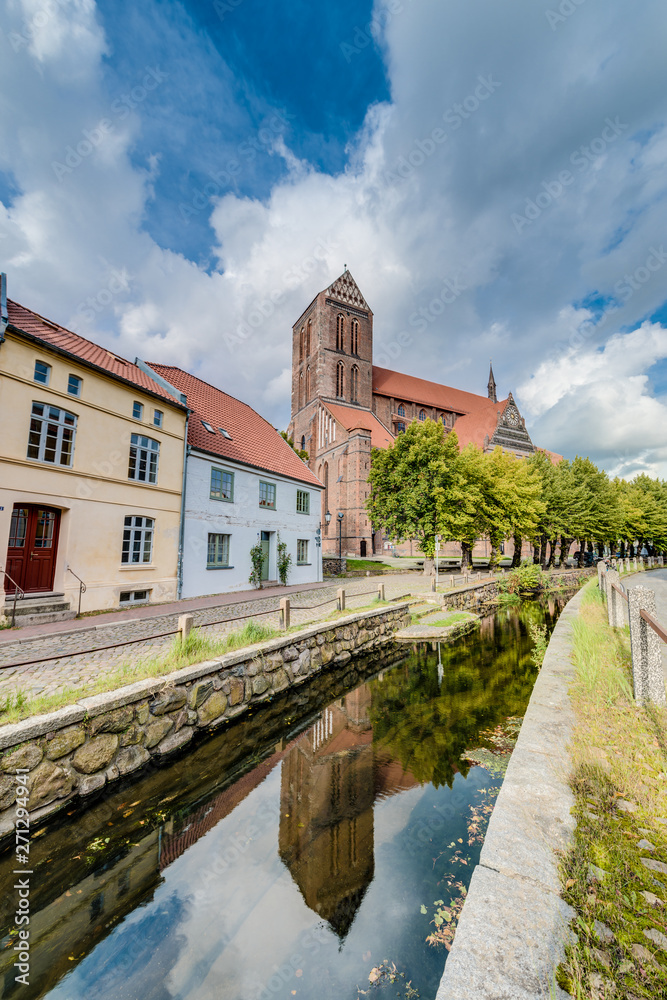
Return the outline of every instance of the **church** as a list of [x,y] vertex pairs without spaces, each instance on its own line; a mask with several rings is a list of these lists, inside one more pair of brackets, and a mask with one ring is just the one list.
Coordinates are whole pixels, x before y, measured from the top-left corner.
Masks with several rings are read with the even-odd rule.
[[535,449],[511,393],[499,401],[492,367],[485,396],[373,366],[373,313],[348,269],[327,288],[317,294],[293,326],[292,359],[291,423],[288,432],[296,447],[308,452],[308,465],[324,485],[322,500],[322,536],[324,556],[344,555],[361,557],[382,551],[381,532],[374,533],[364,506],[369,493],[368,478],[372,448],[387,448],[412,420],[440,420],[447,432],[455,429],[462,448],[471,443],[488,452],[498,446],[527,458]]

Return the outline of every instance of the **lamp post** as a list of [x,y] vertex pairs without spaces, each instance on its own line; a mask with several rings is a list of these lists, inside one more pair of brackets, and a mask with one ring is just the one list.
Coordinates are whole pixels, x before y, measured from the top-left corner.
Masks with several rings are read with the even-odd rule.
[[344,517],[344,513],[340,512],[337,515],[339,532],[338,530],[339,542],[339,563],[342,558],[342,522]]

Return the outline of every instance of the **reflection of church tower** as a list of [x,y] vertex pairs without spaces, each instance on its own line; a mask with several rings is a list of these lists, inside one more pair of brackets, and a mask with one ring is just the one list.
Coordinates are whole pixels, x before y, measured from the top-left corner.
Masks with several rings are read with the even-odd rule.
[[373,805],[374,793],[372,731],[367,714],[370,698],[369,686],[364,685],[324,711],[320,719],[300,740],[283,760],[281,776],[281,810],[279,834],[279,852],[309,907],[326,921],[341,939],[347,935],[374,872],[373,835]]

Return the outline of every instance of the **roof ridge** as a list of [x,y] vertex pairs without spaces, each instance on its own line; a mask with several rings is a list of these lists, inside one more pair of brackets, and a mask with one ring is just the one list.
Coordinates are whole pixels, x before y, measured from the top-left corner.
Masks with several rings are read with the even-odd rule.
[[57,330],[62,331],[81,340],[95,348],[101,349],[113,355],[116,359],[134,367],[138,367],[135,363],[125,358],[101,344],[97,343],[82,335],[38,313],[34,310],[27,307],[13,299],[8,299],[9,302]]
[[210,389],[221,393],[237,403],[250,409],[275,430],[275,427],[265,418],[250,404],[232,395],[225,390],[220,388],[177,366],[170,366],[146,361],[145,363],[152,368],[169,368],[169,370],[180,372],[189,378],[194,379]]

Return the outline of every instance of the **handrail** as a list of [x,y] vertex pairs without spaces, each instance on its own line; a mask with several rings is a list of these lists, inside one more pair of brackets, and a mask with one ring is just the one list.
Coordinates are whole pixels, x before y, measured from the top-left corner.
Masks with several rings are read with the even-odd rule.
[[17,600],[22,600],[25,596],[25,592],[7,572],[6,570],[2,570],[4,575],[14,587],[14,598],[11,622],[11,627],[15,627],[16,604]]
[[611,586],[613,590],[614,590],[628,603],[628,598],[626,592],[620,587],[616,583],[612,582]]
[[667,643],[667,630],[648,612],[644,609],[640,609],[640,616],[653,630],[663,642]]
[[79,596],[77,618],[81,617],[81,600],[82,594],[86,592],[87,588],[83,580],[67,565],[66,569],[79,581]]

